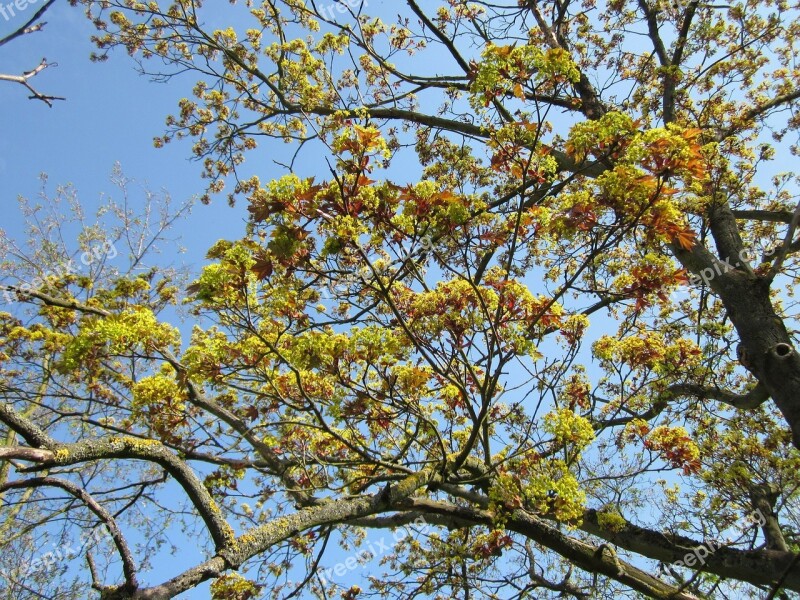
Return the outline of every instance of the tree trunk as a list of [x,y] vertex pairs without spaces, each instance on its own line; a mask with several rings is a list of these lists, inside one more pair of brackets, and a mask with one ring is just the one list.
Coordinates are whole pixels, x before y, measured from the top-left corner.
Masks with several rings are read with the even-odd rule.
[[737,270],[729,272],[720,283],[723,289],[720,297],[741,339],[742,351],[740,358],[745,366],[766,388],[791,428],[794,445],[800,449],[800,357],[794,348],[782,319],[776,314],[770,296],[769,286],[765,278],[750,276]]

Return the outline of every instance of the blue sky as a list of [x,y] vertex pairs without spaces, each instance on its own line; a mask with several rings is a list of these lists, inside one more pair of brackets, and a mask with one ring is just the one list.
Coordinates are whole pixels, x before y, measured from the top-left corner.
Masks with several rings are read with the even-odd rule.
[[[153,148],[152,138],[162,132],[165,116],[174,110],[177,100],[188,93],[193,82],[189,77],[174,80],[168,84],[156,84],[134,71],[132,62],[119,52],[105,63],[90,63],[92,26],[79,9],[70,7],[65,2],[55,4],[44,16],[48,24],[41,32],[21,37],[0,48],[0,74],[19,74],[36,66],[44,58],[59,65],[46,69],[30,81],[40,93],[67,97],[49,109],[44,103],[27,99],[28,91],[18,83],[0,82],[0,120],[0,199],[3,209],[0,225],[13,238],[22,234],[16,200],[18,194],[34,198],[40,190],[39,173],[48,173],[51,191],[56,185],[74,183],[82,202],[89,206],[97,205],[101,194],[114,192],[109,178],[115,162],[119,162],[125,175],[154,191],[168,191],[177,203],[198,194],[204,188],[199,178],[201,164],[189,160],[189,143],[174,142],[163,149]],[[202,259],[206,249],[219,238],[240,236],[243,231],[243,207],[231,210],[221,198],[210,206],[201,207],[178,225],[184,244],[190,251],[186,259],[192,262]],[[0,15],[0,38],[16,29],[34,13],[34,6],[6,22]]]

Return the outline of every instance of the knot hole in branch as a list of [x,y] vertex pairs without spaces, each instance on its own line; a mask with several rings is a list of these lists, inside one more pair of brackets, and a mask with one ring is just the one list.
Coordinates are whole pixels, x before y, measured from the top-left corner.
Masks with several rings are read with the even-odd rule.
[[778,360],[785,360],[790,357],[791,357],[794,352],[792,346],[786,343],[778,343],[770,349],[770,353]]

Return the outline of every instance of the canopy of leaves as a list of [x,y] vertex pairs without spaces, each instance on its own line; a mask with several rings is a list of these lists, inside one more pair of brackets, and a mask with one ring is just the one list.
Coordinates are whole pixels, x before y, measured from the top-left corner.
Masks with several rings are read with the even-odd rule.
[[[211,580],[213,597],[582,598],[796,597],[800,590],[800,357],[795,349],[799,187],[775,153],[795,158],[798,125],[800,9],[781,0],[747,0],[726,4],[607,1],[396,2],[232,1],[223,11],[199,0],[70,2],[85,7],[97,28],[98,61],[122,47],[144,72],[166,78],[188,73],[196,77],[192,98],[181,98],[156,146],[188,138],[207,178],[206,203],[223,191],[249,218],[241,239],[218,241],[183,295],[157,267],[143,274],[104,271],[91,280],[63,276],[23,290],[24,270],[7,289],[25,302],[0,320],[0,416],[6,441],[0,456],[18,467],[3,471],[4,515],[29,510],[32,531],[72,511],[109,528],[119,560],[91,573],[102,598],[168,598]],[[209,558],[164,582],[144,584],[136,565],[150,550],[130,548],[121,518],[135,531],[134,510],[148,516],[139,533],[160,541],[173,518],[198,537]],[[266,183],[249,171],[247,159],[262,155],[286,165],[286,175]],[[353,560],[373,558],[380,573],[356,581],[361,566],[333,572],[339,543]],[[376,557],[371,537],[413,523],[425,525]],[[175,303],[191,316],[191,332],[169,320]],[[188,503],[178,512],[166,502],[178,485]],[[80,503],[63,500],[71,484]]]

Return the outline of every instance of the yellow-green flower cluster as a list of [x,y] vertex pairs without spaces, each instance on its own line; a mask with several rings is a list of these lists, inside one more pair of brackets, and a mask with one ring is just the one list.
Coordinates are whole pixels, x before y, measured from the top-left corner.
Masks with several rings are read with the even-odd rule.
[[560,445],[573,444],[579,449],[584,448],[593,441],[595,437],[594,430],[590,422],[585,418],[566,408],[562,408],[549,413],[544,418],[544,430],[554,436],[556,443]]

